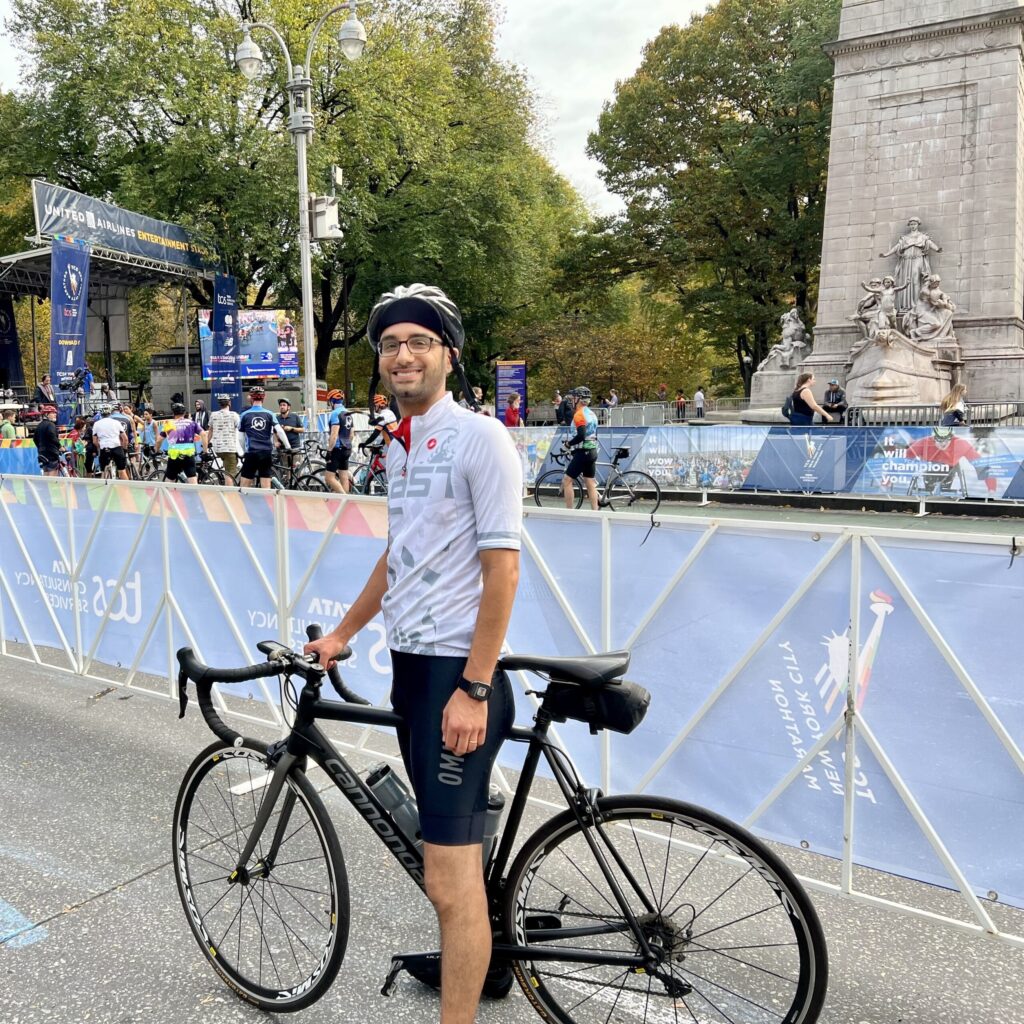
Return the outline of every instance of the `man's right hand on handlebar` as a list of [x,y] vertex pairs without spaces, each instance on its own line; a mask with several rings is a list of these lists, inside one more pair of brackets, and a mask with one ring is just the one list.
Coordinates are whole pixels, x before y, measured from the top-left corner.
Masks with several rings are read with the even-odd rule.
[[340,657],[347,647],[350,638],[343,638],[332,632],[317,640],[308,642],[304,645],[303,654],[316,654],[322,666],[328,671],[339,663]]

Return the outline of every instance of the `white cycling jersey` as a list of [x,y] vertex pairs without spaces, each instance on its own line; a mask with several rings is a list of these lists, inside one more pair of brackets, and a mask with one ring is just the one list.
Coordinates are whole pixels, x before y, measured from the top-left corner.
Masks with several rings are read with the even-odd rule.
[[520,548],[523,480],[521,458],[507,430],[499,421],[461,409],[448,393],[424,415],[404,418],[399,436],[407,438],[408,452],[398,439],[388,447],[387,464],[389,526],[388,589],[381,604],[390,648],[412,654],[466,656],[470,651],[482,590],[480,550]]
[[124,424],[110,415],[95,422],[93,426],[93,436],[100,450],[121,447],[121,435],[127,433]]

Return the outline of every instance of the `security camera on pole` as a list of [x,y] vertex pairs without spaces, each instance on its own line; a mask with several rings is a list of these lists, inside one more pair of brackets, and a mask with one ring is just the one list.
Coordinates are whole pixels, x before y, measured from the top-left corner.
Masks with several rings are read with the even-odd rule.
[[310,247],[311,240],[339,240],[344,236],[338,224],[337,199],[333,196],[310,196],[308,191],[307,146],[314,129],[311,88],[312,81],[307,75],[318,34],[329,17],[347,8],[349,15],[338,33],[338,41],[344,56],[353,62],[361,56],[366,42],[366,31],[356,14],[357,0],[348,0],[325,13],[316,24],[308,44],[305,65],[292,65],[290,54],[283,38],[273,26],[260,22],[243,24],[244,37],[236,51],[236,66],[250,82],[260,76],[264,68],[263,54],[250,35],[253,28],[269,31],[277,41],[286,60],[289,103],[288,129],[295,144],[297,156],[300,257],[303,321],[304,393],[308,430],[316,430],[315,328]]

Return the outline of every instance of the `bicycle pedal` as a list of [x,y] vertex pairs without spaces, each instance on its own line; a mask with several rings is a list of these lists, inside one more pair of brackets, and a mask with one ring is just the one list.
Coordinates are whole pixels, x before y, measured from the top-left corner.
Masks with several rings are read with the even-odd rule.
[[392,957],[392,965],[387,975],[384,983],[381,989],[380,994],[385,997],[389,997],[392,993],[397,982],[397,977],[405,968],[404,963],[400,957]]
[[398,976],[403,970],[420,983],[439,990],[441,969],[440,951],[426,952],[398,954],[392,957],[392,966],[381,991],[383,995],[390,995],[396,984]]

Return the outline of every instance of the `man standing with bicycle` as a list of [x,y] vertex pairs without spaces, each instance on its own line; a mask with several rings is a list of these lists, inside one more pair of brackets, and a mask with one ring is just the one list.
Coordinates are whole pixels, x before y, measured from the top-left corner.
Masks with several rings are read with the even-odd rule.
[[575,505],[574,482],[582,475],[591,508],[596,511],[599,507],[599,497],[596,482],[596,469],[598,449],[597,434],[598,420],[589,407],[592,396],[589,388],[579,387],[569,394],[574,398],[575,410],[571,421],[576,433],[566,442],[566,448],[575,449],[571,460],[567,466],[563,480],[563,493],[566,509],[572,509]]
[[464,394],[471,393],[459,360],[465,337],[459,309],[439,288],[414,285],[383,295],[371,312],[366,332],[378,355],[380,375],[397,398],[403,419],[387,454],[389,544],[359,596],[339,625],[325,638],[305,646],[329,666],[359,630],[383,610],[393,665],[392,704],[406,722],[399,732],[403,758],[417,797],[424,848],[426,890],[439,918],[442,945],[441,1024],[472,1024],[484,982],[499,992],[505,979],[488,975],[492,934],[483,879],[481,845],[491,767],[513,720],[514,702],[508,678],[496,670],[518,582],[522,491],[521,463],[514,445],[499,421],[459,408],[445,388],[447,374],[456,371]]

